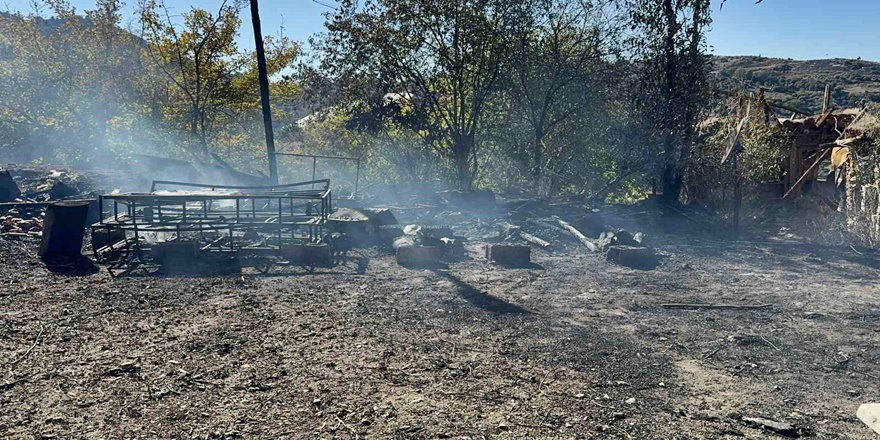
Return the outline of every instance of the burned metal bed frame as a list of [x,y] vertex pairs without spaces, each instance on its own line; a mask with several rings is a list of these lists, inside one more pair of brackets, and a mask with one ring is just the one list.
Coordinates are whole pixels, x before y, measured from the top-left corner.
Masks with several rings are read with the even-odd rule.
[[285,260],[293,247],[316,244],[323,235],[326,221],[333,209],[329,178],[283,185],[263,186],[241,186],[202,184],[167,181],[154,181],[150,193],[130,193],[99,196],[98,203],[102,218],[91,226],[93,249],[97,260],[111,262],[109,269],[112,275],[116,269],[129,270],[142,265],[187,265],[201,258],[234,260],[237,266],[267,267]]

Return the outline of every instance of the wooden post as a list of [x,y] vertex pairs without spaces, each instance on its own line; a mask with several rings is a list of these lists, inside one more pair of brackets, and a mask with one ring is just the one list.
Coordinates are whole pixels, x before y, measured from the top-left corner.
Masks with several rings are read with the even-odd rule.
[[734,230],[737,235],[740,231],[740,216],[742,199],[741,182],[738,161],[738,152],[733,158],[734,184],[734,205],[733,212]]
[[269,165],[270,179],[274,184],[278,184],[277,159],[275,155],[274,133],[272,125],[272,119],[269,95],[269,85],[265,55],[264,45],[261,28],[258,5],[258,0],[250,0],[250,6],[255,39],[255,43],[258,65],[258,71],[261,99],[263,117]]
[[59,258],[76,258],[82,256],[81,251],[89,209],[89,201],[71,201],[67,202],[59,202],[48,206],[45,215],[42,239],[38,254],[43,260],[51,260]]
[[823,97],[823,107],[822,114],[826,113],[830,107],[831,93],[831,87],[830,85],[826,85]]

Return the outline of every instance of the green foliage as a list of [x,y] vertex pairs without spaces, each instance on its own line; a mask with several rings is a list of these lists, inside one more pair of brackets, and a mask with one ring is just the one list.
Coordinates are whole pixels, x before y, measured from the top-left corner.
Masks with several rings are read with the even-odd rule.
[[[510,55],[508,35],[516,34],[528,19],[524,2],[492,0],[438,1],[370,0],[361,5],[352,0],[345,0],[328,20],[327,25],[329,32],[320,47],[324,53],[321,65],[334,77],[349,84],[344,86],[350,100],[363,100],[385,108],[384,97],[388,92],[394,93],[410,110],[414,117],[397,119],[399,125],[421,136],[444,159],[454,163],[458,187],[470,187],[478,168],[477,152],[479,147],[478,130],[483,117],[486,104],[493,95],[504,64]],[[363,77],[374,78],[371,99],[358,89]]]
[[[6,148],[35,156],[47,156],[66,161],[76,161],[112,153],[108,140],[115,128],[123,124],[130,104],[140,98],[135,74],[140,67],[136,38],[119,27],[121,2],[114,0],[96,1],[96,9],[78,17],[68,3],[61,1],[47,1],[57,19],[47,21],[36,15],[4,14],[0,17],[0,43],[8,53],[0,62],[0,119],[8,131],[15,133]],[[31,146],[39,147],[34,151],[26,151]]]
[[[239,51],[234,42],[241,24],[238,5],[224,5],[215,13],[193,8],[178,19],[172,19],[159,1],[145,1],[141,5],[139,36],[122,26],[120,0],[97,0],[94,9],[78,14],[66,1],[46,0],[43,4],[54,18],[43,18],[40,13],[0,13],[0,126],[0,153],[12,160],[30,161],[40,157],[63,163],[89,162],[100,163],[137,152],[211,161],[213,152],[251,172],[264,168],[265,154],[263,149],[255,55]],[[269,73],[277,76],[295,60],[299,48],[287,38],[266,38]],[[294,82],[282,80],[272,84],[278,119],[291,117],[287,108],[299,89]]]
[[639,64],[634,84],[633,105],[639,112],[639,132],[644,138],[646,164],[652,173],[658,176],[663,196],[670,202],[677,202],[691,150],[695,126],[708,106],[710,97],[708,79],[710,61],[706,54],[705,32],[711,23],[709,0],[652,0],[629,2],[634,32],[630,38]]

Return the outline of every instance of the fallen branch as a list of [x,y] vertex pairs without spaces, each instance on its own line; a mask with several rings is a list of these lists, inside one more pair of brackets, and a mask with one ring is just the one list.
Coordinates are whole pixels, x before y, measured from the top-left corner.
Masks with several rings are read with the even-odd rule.
[[504,234],[509,237],[522,239],[534,245],[543,248],[551,247],[551,243],[529,233],[522,231],[519,227],[505,222],[499,224],[501,227]]
[[519,237],[528,242],[542,248],[547,248],[551,246],[551,243],[531,234],[521,231],[518,232]]
[[566,230],[573,235],[582,243],[592,252],[598,252],[599,250],[598,246],[591,241],[573,226],[559,218],[554,216],[558,223]]
[[10,368],[14,366],[26,358],[33,350],[38,344],[42,336],[44,331],[44,327],[42,323],[40,325],[40,330],[34,342],[30,347],[24,354],[13,361],[9,366]]
[[540,220],[532,218],[524,220],[528,223],[539,227],[551,229],[555,231],[564,230],[558,225],[550,223]]
[[661,307],[667,309],[696,310],[706,309],[725,310],[761,310],[771,308],[772,304],[745,305],[723,304],[678,304],[672,303],[670,304],[661,304]]
[[769,345],[777,351],[781,351],[781,349],[779,348],[774,344],[768,340],[763,336],[760,336],[760,337],[763,341]]

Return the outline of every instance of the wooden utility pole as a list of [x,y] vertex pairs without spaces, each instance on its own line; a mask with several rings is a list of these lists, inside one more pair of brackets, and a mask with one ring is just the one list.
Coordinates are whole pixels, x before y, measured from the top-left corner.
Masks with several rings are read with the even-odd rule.
[[272,124],[272,119],[269,95],[269,85],[263,40],[260,21],[258,5],[258,0],[250,0],[250,6],[255,39],[255,43],[258,65],[258,71],[261,99],[263,118],[265,130],[267,153],[269,164],[270,179],[274,184],[278,184],[278,179],[277,162],[275,154],[274,134]]

